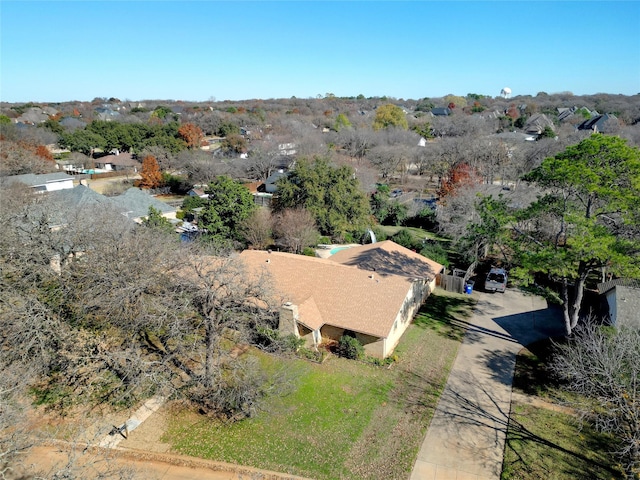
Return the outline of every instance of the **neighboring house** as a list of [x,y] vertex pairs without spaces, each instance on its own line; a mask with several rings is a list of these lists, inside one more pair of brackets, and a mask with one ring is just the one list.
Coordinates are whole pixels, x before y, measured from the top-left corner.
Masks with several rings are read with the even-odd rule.
[[561,107],[557,108],[558,115],[557,116],[558,121],[561,122],[569,120],[574,114],[578,109],[577,105],[570,107]]
[[524,128],[525,133],[529,135],[539,135],[548,127],[555,131],[553,123],[546,115],[542,114],[533,114],[526,122]]
[[110,198],[99,193],[84,185],[80,184],[72,189],[62,190],[50,193],[51,199],[57,206],[56,210],[52,218],[55,224],[54,228],[71,223],[76,213],[85,211],[96,212],[96,207],[104,211],[117,211],[117,207],[113,203]]
[[264,192],[272,194],[277,191],[277,181],[281,178],[287,176],[287,174],[284,170],[280,169],[269,176],[264,182]]
[[205,193],[204,188],[200,187],[195,187],[191,189],[187,192],[188,197],[189,196],[194,197],[196,196],[201,198],[208,199],[209,195]]
[[601,132],[605,130],[608,123],[613,121],[617,123],[617,118],[612,114],[602,114],[604,115],[599,115],[585,121],[578,125],[577,130],[590,130],[596,133]]
[[[253,250],[246,250],[240,255],[253,275],[267,274],[273,283],[274,289],[282,298],[279,329],[284,334],[293,334],[304,340],[308,346],[314,347],[326,342],[338,341],[343,335],[352,335],[362,343],[367,354],[382,359],[391,354],[422,303],[435,287],[435,276],[442,266],[408,250],[391,241],[349,248],[343,252],[352,251],[342,259],[354,265],[342,263],[339,259],[325,259],[285,253]],[[379,260],[391,260],[392,264],[378,264]],[[375,270],[367,268],[373,264],[377,265]]]
[[109,171],[129,171],[138,172],[142,165],[137,159],[133,158],[132,154],[128,153],[121,153],[117,154],[112,154],[103,156],[95,159],[94,162],[97,168]]
[[[175,220],[176,216],[176,209],[152,196],[146,192],[134,187],[129,189],[124,193],[115,197],[108,197],[97,192],[86,186],[81,184],[69,190],[60,191],[53,194],[52,198],[57,199],[63,205],[70,207],[74,210],[79,210],[97,206],[104,207],[120,213],[124,216],[138,223],[149,214],[149,206],[152,206],[161,212],[162,216],[170,220]],[[59,223],[65,223],[65,219],[61,218]]]
[[491,135],[499,139],[509,143],[511,145],[516,144],[516,145],[526,141],[535,141],[536,137],[532,135],[526,133],[506,131],[507,132],[502,132],[497,134]]
[[297,152],[296,147],[297,149],[297,145],[294,143],[283,143],[278,145],[278,153],[279,155],[288,156],[295,155]]
[[119,112],[108,107],[98,107],[94,109],[96,116],[96,120],[107,121],[111,121],[120,117],[121,114]]
[[82,160],[78,158],[79,159],[56,160],[57,169],[61,169],[70,174],[76,174],[81,173],[85,170],[86,166]]
[[274,195],[270,193],[265,193],[264,189],[265,187],[263,182],[258,181],[244,184],[246,188],[250,191],[254,199],[254,203],[259,206],[269,208],[271,205],[271,201]]
[[87,123],[82,121],[75,117],[65,117],[59,122],[61,126],[65,127],[65,129],[72,132],[80,128],[86,127]]
[[15,119],[15,122],[20,123],[32,125],[36,125],[44,122],[49,119],[49,115],[48,115],[39,107],[31,107],[25,111],[22,115]]
[[74,188],[73,177],[65,173],[59,172],[61,173],[37,174],[27,174],[4,177],[2,180],[8,184],[21,183],[30,187],[36,192],[47,192]]
[[140,223],[149,213],[149,207],[153,206],[155,209],[160,211],[163,217],[171,220],[176,218],[176,209],[168,204],[157,199],[145,191],[135,187],[129,188],[125,193],[109,199],[116,205],[120,212],[128,218]]
[[200,149],[205,151],[212,150],[216,150],[220,148],[226,137],[208,136],[210,137],[205,137],[201,143]]
[[109,197],[107,197],[99,193],[84,185],[81,184],[71,189],[56,192],[52,198],[59,199],[62,203],[71,207],[76,210],[77,210],[98,205],[113,208],[115,208],[115,206]]
[[628,326],[640,327],[640,280],[620,279],[610,281],[598,284],[598,291],[603,295],[606,300],[608,308],[608,321],[615,327]]
[[176,115],[181,115],[185,113],[185,107],[182,105],[175,105],[170,107],[171,111]]
[[437,116],[448,116],[451,114],[451,110],[447,107],[436,107],[431,110],[432,115]]

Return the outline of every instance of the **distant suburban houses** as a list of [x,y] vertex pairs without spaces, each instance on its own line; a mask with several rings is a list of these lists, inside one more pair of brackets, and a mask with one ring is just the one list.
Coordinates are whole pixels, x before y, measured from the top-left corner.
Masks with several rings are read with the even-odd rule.
[[106,155],[95,159],[94,162],[97,168],[107,171],[130,171],[137,172],[141,165],[140,161],[133,157],[132,153],[123,153],[117,152],[112,154]]
[[578,130],[590,130],[594,132],[592,133],[597,133],[605,131],[606,127],[609,122],[616,121],[617,123],[617,118],[611,114],[603,114],[586,120],[577,126]]
[[544,114],[534,114],[529,118],[525,124],[524,129],[525,133],[531,135],[538,135],[542,134],[547,127],[554,131],[555,129],[553,122]]

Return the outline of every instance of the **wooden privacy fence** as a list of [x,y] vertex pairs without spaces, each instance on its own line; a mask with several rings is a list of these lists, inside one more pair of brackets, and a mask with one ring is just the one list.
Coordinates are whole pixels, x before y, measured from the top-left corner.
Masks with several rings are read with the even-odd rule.
[[437,277],[437,285],[446,291],[450,291],[460,293],[464,293],[465,282],[463,277],[455,276],[456,275],[439,274]]
[[455,269],[453,271],[453,275],[443,274],[436,275],[436,284],[445,290],[465,294],[465,286],[473,274],[477,265],[477,262],[473,262],[468,268],[467,270]]

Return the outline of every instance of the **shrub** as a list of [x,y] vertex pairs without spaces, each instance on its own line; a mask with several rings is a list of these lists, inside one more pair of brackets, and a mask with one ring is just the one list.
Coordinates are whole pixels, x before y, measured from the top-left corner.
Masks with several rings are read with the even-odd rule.
[[409,249],[416,250],[416,243],[410,230],[403,229],[391,237],[394,242]]
[[356,243],[356,241],[352,233],[350,232],[346,232],[343,237],[343,240],[341,240],[345,243]]
[[408,217],[403,221],[403,225],[408,227],[412,227],[421,228],[427,230],[434,230],[436,226],[436,212],[433,208],[429,207],[425,207],[419,211],[412,217]]
[[359,341],[354,337],[348,335],[344,335],[339,339],[338,345],[336,349],[336,353],[340,356],[345,358],[357,360],[364,358],[364,348],[360,341]]
[[267,327],[259,326],[255,328],[254,344],[266,351],[283,353],[284,352],[297,352],[304,344],[304,340],[299,338],[292,334],[284,336],[276,329],[274,329]]
[[315,257],[315,251],[313,248],[309,247],[305,247],[302,252],[303,255],[308,256]]
[[305,347],[301,347],[297,352],[298,356],[305,359],[315,362],[321,363],[325,360],[326,356],[326,350],[315,350]]
[[165,172],[163,175],[163,180],[165,185],[169,187],[171,193],[182,195],[186,195],[187,193],[193,186],[188,180],[182,177],[177,175],[173,175]]
[[444,266],[448,267],[450,263],[447,252],[440,242],[431,242],[431,241],[424,244],[420,252],[421,255],[426,257]]

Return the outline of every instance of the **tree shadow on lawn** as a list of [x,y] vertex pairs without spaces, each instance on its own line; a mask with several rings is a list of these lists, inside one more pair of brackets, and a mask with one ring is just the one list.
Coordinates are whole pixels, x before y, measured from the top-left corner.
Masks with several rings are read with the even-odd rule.
[[528,395],[543,395],[548,392],[551,392],[561,387],[561,383],[550,371],[547,366],[552,357],[554,350],[554,344],[565,342],[566,338],[562,337],[553,339],[549,338],[543,339],[528,345],[517,353],[516,360],[516,364],[512,383],[514,389]]
[[[533,432],[519,422],[513,419],[513,413],[508,424],[503,470],[529,472],[532,476],[516,478],[541,478],[537,475],[548,473],[549,465],[558,473],[562,475],[558,478],[589,478],[616,479],[625,477],[621,471],[615,467],[616,461],[611,457],[612,439],[587,427],[581,428],[577,426],[577,418],[564,420],[565,424],[561,426],[550,425],[542,420],[540,428],[545,430],[549,436],[554,434],[553,441]],[[563,433],[575,450],[568,449],[559,444]],[[591,452],[593,459],[577,451]],[[572,428],[565,427],[575,422]],[[516,459],[508,461],[509,456]],[[555,415],[566,415],[555,412]]]
[[[486,389],[480,387],[480,398],[472,399],[466,394],[450,389],[445,392],[441,407],[447,422],[454,422],[460,425],[480,426],[507,433],[505,448],[513,452],[517,458],[512,464],[520,462],[527,464],[528,460],[519,451],[527,451],[527,446],[540,448],[542,457],[546,448],[557,452],[564,460],[561,466],[568,478],[620,478],[620,471],[606,463],[608,453],[611,449],[611,439],[585,428],[580,431],[580,443],[572,440],[575,435],[565,434],[576,448],[572,450],[561,445],[557,436],[561,430],[544,425],[540,428],[546,433],[540,434],[534,432],[513,418],[514,414],[503,408]],[[583,451],[598,453],[596,458],[591,458],[581,453]],[[595,477],[592,473],[594,468],[608,475]]]
[[465,334],[466,329],[469,324],[462,319],[471,317],[473,307],[475,302],[471,298],[438,294],[432,294],[428,298],[415,317],[413,323],[419,327],[429,329],[446,338],[458,341],[462,340]]

